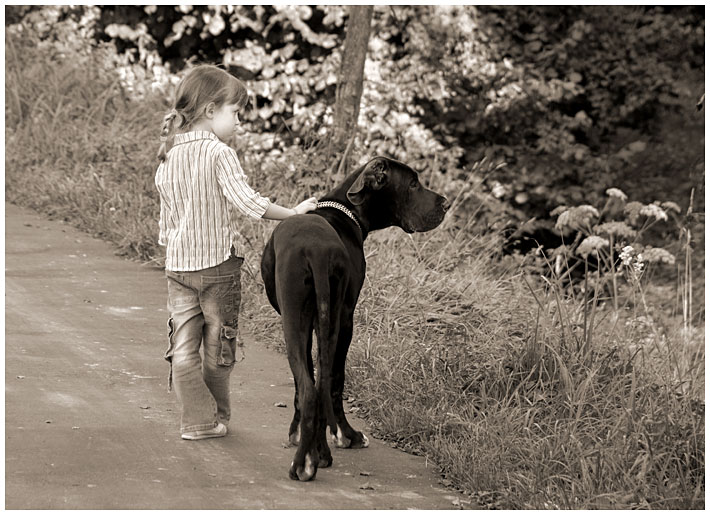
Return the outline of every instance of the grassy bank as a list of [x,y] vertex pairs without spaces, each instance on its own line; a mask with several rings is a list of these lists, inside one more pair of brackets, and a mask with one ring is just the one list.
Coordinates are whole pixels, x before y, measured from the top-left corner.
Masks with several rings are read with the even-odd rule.
[[[348,366],[348,393],[351,410],[367,418],[378,435],[410,451],[426,455],[440,467],[449,484],[471,495],[471,506],[514,508],[704,508],[704,362],[703,327],[688,331],[674,318],[661,327],[648,310],[628,311],[616,316],[599,307],[594,324],[592,345],[586,345],[590,306],[555,283],[538,282],[522,269],[504,270],[492,258],[498,243],[468,232],[455,207],[442,226],[433,232],[409,236],[394,228],[374,233],[366,243],[368,274],[357,311],[355,334]],[[87,232],[115,243],[120,254],[161,266],[163,252],[156,246],[158,201],[153,183],[162,101],[159,97],[133,101],[105,65],[107,59],[99,52],[62,60],[8,37],[6,43],[6,200],[70,222]],[[266,300],[258,271],[259,256],[274,223],[245,220],[243,228],[247,243],[243,327],[260,341],[281,346],[280,322]],[[317,157],[292,148],[285,160],[244,153],[243,165],[262,193],[288,205],[318,191],[294,191],[293,184],[284,184],[284,162],[290,161],[295,170],[306,169]],[[435,189],[443,189],[443,177],[423,174]]]

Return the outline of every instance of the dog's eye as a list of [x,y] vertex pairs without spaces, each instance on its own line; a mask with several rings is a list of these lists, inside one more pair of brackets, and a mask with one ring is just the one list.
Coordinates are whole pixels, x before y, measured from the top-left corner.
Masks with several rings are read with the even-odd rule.
[[419,182],[417,180],[413,180],[410,184],[410,188],[412,189],[416,189],[419,185]]

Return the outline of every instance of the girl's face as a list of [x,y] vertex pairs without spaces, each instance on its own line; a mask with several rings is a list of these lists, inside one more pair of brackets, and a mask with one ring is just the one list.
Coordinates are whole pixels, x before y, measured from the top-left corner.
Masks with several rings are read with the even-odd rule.
[[239,118],[239,108],[237,104],[224,104],[220,107],[214,109],[211,120],[211,130],[218,138],[224,142],[226,142],[231,139],[240,123]]

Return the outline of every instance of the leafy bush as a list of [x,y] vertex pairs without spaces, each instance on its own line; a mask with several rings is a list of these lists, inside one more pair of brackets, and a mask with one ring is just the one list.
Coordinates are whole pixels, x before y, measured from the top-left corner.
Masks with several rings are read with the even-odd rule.
[[187,62],[196,61],[222,64],[231,72],[248,82],[253,94],[251,106],[253,110],[247,117],[255,131],[269,130],[280,133],[287,139],[308,134],[316,124],[322,125],[327,107],[333,101],[339,56],[332,51],[342,40],[344,8],[339,6],[314,7],[302,6],[107,6],[102,9],[96,35],[100,40],[117,42],[119,50],[131,55],[134,61],[150,68],[157,63],[165,63],[174,73],[182,70]]
[[[683,129],[698,136],[679,145],[661,145],[675,132],[669,127],[687,116],[702,91],[704,48],[703,12],[701,7],[607,7],[379,6],[375,9],[361,113],[361,134],[354,140],[355,155],[388,154],[422,169],[433,168],[459,180],[485,156],[489,161],[504,164],[478,182],[501,201],[477,230],[506,227],[514,241],[530,234],[551,247],[560,244],[549,212],[558,205],[597,204],[612,184],[630,189],[632,179],[639,200],[648,201],[658,194],[639,185],[639,177],[680,176],[661,189],[669,192],[668,199],[685,206],[693,187],[700,191],[703,181],[701,121]],[[155,78],[154,86],[169,95],[162,63],[175,73],[190,59],[221,63],[247,81],[253,92],[252,111],[248,117],[253,132],[270,131],[274,137],[252,142],[266,151],[295,143],[316,144],[327,135],[347,13],[343,6],[103,6],[96,21],[96,38],[113,42]],[[704,210],[703,195],[698,195],[697,212]],[[640,181],[658,187],[657,180]],[[321,172],[331,164],[322,162]]]
[[[411,6],[384,11],[375,34],[373,60],[380,64],[381,82],[397,84],[396,111],[407,107],[449,151],[460,153],[463,168],[485,157],[508,163],[486,179],[491,190],[500,185],[498,196],[512,205],[513,231],[518,223],[537,217],[523,232],[532,233],[542,228],[552,231],[554,222],[548,218],[549,211],[561,204],[597,203],[607,188],[618,183],[622,175],[634,177],[635,188],[642,199],[651,193],[638,184],[639,173],[665,174],[663,169],[638,170],[636,163],[649,150],[647,142],[663,137],[660,127],[675,112],[690,112],[701,92],[702,57],[704,32],[701,11],[693,9],[630,7],[533,7]],[[702,156],[701,133],[686,153],[675,152],[673,168],[684,178]],[[674,190],[672,201],[687,202],[691,189],[686,182],[681,190]],[[703,179],[699,176],[693,186],[700,187]]]

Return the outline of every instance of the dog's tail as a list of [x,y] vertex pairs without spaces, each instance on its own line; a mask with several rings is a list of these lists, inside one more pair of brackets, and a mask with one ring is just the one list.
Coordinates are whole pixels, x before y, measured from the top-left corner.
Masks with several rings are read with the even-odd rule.
[[333,408],[332,393],[332,372],[340,325],[340,314],[344,291],[343,279],[345,271],[332,269],[330,264],[326,266],[311,266],[314,283],[316,302],[316,321],[315,326],[318,349],[317,372],[317,380],[316,389],[320,392],[320,396],[327,423],[333,434],[337,434],[337,424]]

